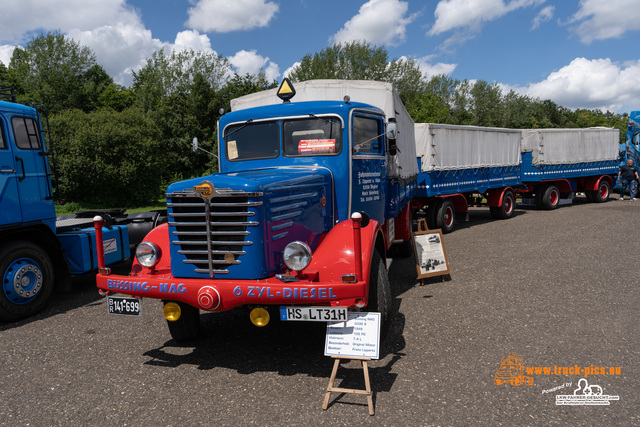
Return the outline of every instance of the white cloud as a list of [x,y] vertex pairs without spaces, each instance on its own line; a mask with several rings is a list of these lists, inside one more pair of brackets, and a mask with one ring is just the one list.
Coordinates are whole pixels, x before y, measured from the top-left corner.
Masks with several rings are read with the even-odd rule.
[[433,26],[426,34],[431,36],[438,35],[452,30],[456,32],[444,43],[445,47],[461,43],[474,37],[481,29],[484,23],[500,18],[508,13],[521,8],[533,6],[544,3],[547,0],[441,0],[436,7],[435,14],[435,22]]
[[301,64],[301,62],[295,62],[293,65],[285,70],[282,75],[284,77],[290,77],[290,75],[294,68],[296,68],[300,66]]
[[542,99],[550,99],[560,105],[573,109],[577,108],[600,109],[618,112],[623,112],[633,108],[637,108],[640,97],[640,60],[623,64],[616,63],[607,58],[589,60],[585,58],[576,58],[568,65],[552,73],[543,81],[531,84],[527,87],[514,89],[525,94]]
[[265,73],[267,80],[272,80],[277,78],[280,74],[279,68],[277,64],[270,62],[268,57],[264,57],[257,54],[256,50],[247,51],[242,49],[233,56],[228,58],[229,61],[239,75],[243,75],[247,74],[252,75],[257,75],[262,69]]
[[458,64],[435,63],[435,64],[430,63],[431,56],[427,56],[425,57],[416,59],[416,62],[423,75],[428,78],[438,75],[450,75],[454,71]]
[[278,4],[264,0],[199,0],[194,7],[188,9],[189,20],[185,24],[190,28],[206,32],[212,31],[217,32],[226,32],[242,30],[248,30],[267,26],[279,9]]
[[63,33],[75,28],[85,30],[116,22],[129,22],[139,20],[137,14],[127,5],[125,0],[93,0],[89,2],[85,0],[60,0],[56,1],[42,0],[21,0],[19,1],[3,2],[0,18],[0,40],[17,43],[21,41],[25,33],[31,31],[48,31],[59,30]]
[[360,7],[358,14],[345,23],[344,27],[331,37],[330,41],[334,43],[339,43],[351,41],[362,40],[374,44],[381,44],[393,46],[397,46],[404,42],[406,38],[406,27],[414,20],[416,15],[407,16],[408,6],[407,2],[396,0],[371,0]]
[[14,50],[17,46],[9,45],[0,45],[0,60],[4,65],[8,67]]
[[532,23],[532,30],[539,28],[542,23],[549,21],[553,17],[555,10],[555,6],[548,6],[543,8],[539,13],[534,19]]
[[640,8],[637,0],[610,0],[606,1],[598,0],[581,0],[580,4],[580,8],[569,20],[569,24],[578,24],[570,29],[577,34],[583,43],[588,44],[595,40],[600,40],[619,37],[629,31],[640,30]]

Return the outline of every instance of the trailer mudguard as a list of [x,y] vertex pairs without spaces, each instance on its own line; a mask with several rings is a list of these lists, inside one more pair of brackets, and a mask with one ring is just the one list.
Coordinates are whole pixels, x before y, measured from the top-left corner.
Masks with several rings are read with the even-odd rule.
[[612,189],[614,184],[614,183],[610,175],[605,175],[601,176],[597,176],[587,177],[584,182],[584,191],[594,191],[599,189],[600,185],[603,180],[607,182]]
[[502,206],[504,194],[508,191],[511,191],[515,195],[515,190],[511,187],[504,187],[506,188],[501,188],[488,190],[487,205],[490,207],[498,207]]

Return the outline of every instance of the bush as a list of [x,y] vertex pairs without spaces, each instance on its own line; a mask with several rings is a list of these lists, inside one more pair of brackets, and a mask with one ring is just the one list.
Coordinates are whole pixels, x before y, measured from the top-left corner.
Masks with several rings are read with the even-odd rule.
[[160,141],[160,133],[156,125],[136,108],[129,108],[119,112],[109,109],[104,109],[88,113],[77,110],[68,110],[51,117],[51,127],[60,201],[64,203],[69,201],[94,204],[104,207],[134,206],[156,202],[163,192],[161,187],[162,177],[163,147]]

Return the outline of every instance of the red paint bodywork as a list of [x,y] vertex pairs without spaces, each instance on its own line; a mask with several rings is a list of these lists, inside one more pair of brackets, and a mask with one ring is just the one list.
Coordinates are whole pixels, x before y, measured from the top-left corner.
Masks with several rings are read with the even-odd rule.
[[299,279],[295,282],[285,282],[273,277],[257,280],[227,280],[223,278],[205,279],[192,279],[176,278],[171,275],[168,225],[164,224],[154,229],[146,236],[145,241],[153,242],[161,251],[159,263],[152,269],[142,267],[134,260],[131,274],[127,276],[108,274],[98,274],[96,278],[97,287],[103,291],[141,297],[180,301],[207,311],[224,311],[243,305],[289,305],[294,304],[334,306],[352,306],[356,301],[368,303],[370,267],[376,240],[382,233],[379,223],[373,220],[367,226],[360,229],[362,277],[354,283],[342,283],[342,275],[355,275],[353,222],[349,219],[338,224],[325,235],[313,255],[311,263],[304,271],[290,273]]

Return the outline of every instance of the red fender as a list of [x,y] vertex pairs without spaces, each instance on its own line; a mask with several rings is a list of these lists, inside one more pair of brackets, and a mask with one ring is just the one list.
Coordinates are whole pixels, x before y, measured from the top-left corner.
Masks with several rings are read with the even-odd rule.
[[[339,223],[328,232],[314,253],[312,260],[306,271],[318,271],[321,280],[340,282],[343,275],[355,273],[353,221],[349,219]],[[381,227],[377,221],[371,220],[369,224],[361,229],[361,246],[362,280],[369,283],[370,267],[377,236],[382,234]]]
[[491,207],[498,207],[502,206],[504,194],[508,191],[511,191],[515,196],[515,190],[511,187],[504,187],[506,188],[490,189],[488,192],[487,205]]
[[[160,259],[155,268],[155,271],[166,270],[171,271],[170,248],[168,225],[169,224],[165,223],[154,228],[144,237],[143,241],[154,243],[158,248],[160,252]],[[139,265],[135,256],[134,255],[132,262],[132,272],[139,272],[143,270],[149,271],[149,270]]]
[[594,176],[586,178],[584,184],[584,191],[594,191],[599,189],[600,184],[603,180],[609,183],[610,187],[612,188],[614,184],[610,176],[608,175],[601,176]]

